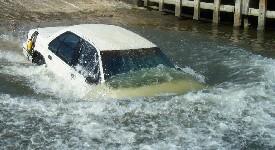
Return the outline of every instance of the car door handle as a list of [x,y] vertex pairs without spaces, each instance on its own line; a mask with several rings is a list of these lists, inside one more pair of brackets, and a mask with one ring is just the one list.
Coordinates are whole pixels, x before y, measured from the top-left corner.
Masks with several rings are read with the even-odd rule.
[[52,60],[52,56],[48,55],[48,57],[51,61]]

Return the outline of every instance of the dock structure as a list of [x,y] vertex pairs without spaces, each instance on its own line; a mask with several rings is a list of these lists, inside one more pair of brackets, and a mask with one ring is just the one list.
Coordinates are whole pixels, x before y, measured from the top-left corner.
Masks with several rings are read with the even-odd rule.
[[[267,1],[269,0],[257,0],[259,1],[258,8],[253,8],[250,4],[251,2],[255,3],[255,1],[253,0],[232,0],[236,3],[232,5],[224,4],[223,5],[222,0],[212,0],[212,2],[206,2],[202,0],[148,0],[143,0],[144,6],[145,7],[150,7],[158,9],[160,11],[165,11],[164,6],[165,5],[174,5],[175,7],[175,11],[174,9],[175,16],[180,17],[182,16],[182,10],[187,7],[192,8],[194,8],[193,19],[196,20],[200,20],[200,16],[201,10],[212,10],[213,12],[213,16],[212,21],[215,25],[220,23],[220,12],[234,13],[234,21],[233,25],[236,29],[242,26],[245,28],[248,28],[249,24],[248,20],[248,16],[254,16],[258,17],[258,25],[257,29],[260,30],[264,30],[265,28],[266,18],[270,18],[275,19],[275,11],[267,10]],[[157,6],[153,4],[158,4]]]

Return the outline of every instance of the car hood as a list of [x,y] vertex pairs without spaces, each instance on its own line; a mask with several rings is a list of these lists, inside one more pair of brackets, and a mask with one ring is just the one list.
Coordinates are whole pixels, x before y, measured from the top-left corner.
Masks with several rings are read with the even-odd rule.
[[199,90],[205,87],[205,85],[197,81],[190,79],[184,79],[182,80],[175,80],[158,84],[141,86],[141,87],[118,88],[114,88],[110,90],[110,96],[114,98],[118,98],[137,97],[143,97],[158,96],[177,95],[192,91]]
[[181,70],[178,70],[174,68],[170,68],[161,65],[155,68],[146,68],[136,71],[132,71],[123,74],[117,75],[110,79],[107,83],[111,89],[110,91],[111,97],[121,98],[126,97],[149,96],[173,95],[181,94],[190,91],[201,89],[204,87],[204,84],[200,82],[193,76]]
[[108,92],[106,94],[114,98],[140,97],[160,96],[171,95],[177,95],[185,93],[191,91],[199,90],[205,87],[204,81],[198,80],[195,75],[186,72],[182,70],[179,70],[175,68],[171,68],[159,65],[161,66],[153,68],[144,68],[140,70],[127,72],[122,74],[116,75],[106,81],[104,85],[108,88]]

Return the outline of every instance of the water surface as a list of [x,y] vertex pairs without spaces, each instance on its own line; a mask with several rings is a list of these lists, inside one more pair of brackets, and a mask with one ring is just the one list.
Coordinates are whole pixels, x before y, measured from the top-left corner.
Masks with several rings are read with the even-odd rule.
[[[93,1],[96,6],[91,12],[92,3],[85,8],[81,3],[87,1],[56,1],[57,8],[65,8],[56,10],[52,8],[53,3],[44,1],[44,9],[39,9],[40,2],[32,1],[36,7],[32,9],[16,0],[0,3],[6,7],[1,10],[0,47],[0,149],[111,149],[275,149],[275,89],[274,32],[258,33],[252,29],[247,31],[237,31],[232,29],[231,25],[213,26],[209,23],[194,22],[188,19],[179,20],[171,15],[167,15],[154,11],[146,11],[116,2],[106,5],[107,1]],[[107,98],[103,88],[102,90],[72,82],[67,83],[42,66],[36,66],[28,63],[22,55],[21,46],[29,29],[39,27],[77,24],[81,23],[103,23],[119,25],[131,30],[147,38],[158,45],[172,60],[176,64],[198,80],[203,80],[209,87],[199,91],[191,91],[182,95],[172,96],[128,98],[122,100]]]

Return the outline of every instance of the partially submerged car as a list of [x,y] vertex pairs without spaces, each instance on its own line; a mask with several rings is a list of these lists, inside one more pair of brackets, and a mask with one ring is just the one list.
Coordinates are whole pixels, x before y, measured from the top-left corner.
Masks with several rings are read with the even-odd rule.
[[130,31],[120,27],[112,25],[96,24],[82,24],[73,26],[51,27],[33,29],[29,31],[27,42],[23,44],[23,53],[31,62],[38,64],[46,64],[47,67],[56,74],[70,80],[77,80],[91,84],[104,84],[110,87],[112,96],[115,97],[140,96],[151,96],[183,93],[187,91],[203,88],[203,84],[195,80],[189,75],[177,69],[166,56],[156,45],[144,38]]

